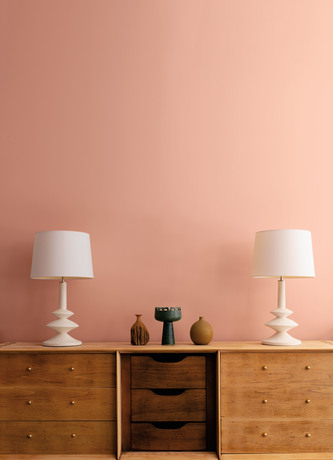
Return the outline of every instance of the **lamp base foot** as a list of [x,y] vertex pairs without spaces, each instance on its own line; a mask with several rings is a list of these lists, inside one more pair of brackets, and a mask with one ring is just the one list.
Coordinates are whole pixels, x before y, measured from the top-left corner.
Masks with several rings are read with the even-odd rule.
[[292,337],[286,332],[278,332],[271,337],[262,341],[263,346],[264,345],[283,346],[296,346],[301,344],[301,341]]

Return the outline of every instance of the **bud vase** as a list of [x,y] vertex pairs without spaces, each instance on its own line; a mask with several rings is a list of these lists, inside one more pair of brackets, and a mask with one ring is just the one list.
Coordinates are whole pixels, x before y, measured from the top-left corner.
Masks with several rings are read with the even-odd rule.
[[194,344],[199,345],[207,345],[212,340],[213,334],[213,330],[211,325],[201,316],[198,321],[195,322],[192,326],[190,330],[190,337]]
[[141,322],[141,318],[142,314],[136,314],[137,318],[136,322],[135,322],[131,328],[131,344],[134,345],[144,345],[148,343],[149,339],[149,333],[145,325]]

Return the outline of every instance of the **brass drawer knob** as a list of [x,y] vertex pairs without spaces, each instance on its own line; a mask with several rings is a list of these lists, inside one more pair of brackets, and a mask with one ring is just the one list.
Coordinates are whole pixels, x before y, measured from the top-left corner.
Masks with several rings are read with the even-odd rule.
[[75,401],[73,400],[69,402],[71,403],[69,404],[74,405],[75,403]]
[[26,370],[27,371],[29,372],[33,370],[32,369],[31,367],[27,367]]
[[261,402],[264,404],[265,404],[269,401],[266,399],[265,399]]
[[263,370],[267,370],[268,368],[266,365],[262,367]]
[[304,401],[307,403],[310,403],[311,401],[312,400],[308,399]]
[[267,434],[269,433],[266,432],[262,433],[263,438],[264,437],[267,437],[269,435]]
[[26,403],[27,405],[31,405],[32,403],[31,399],[30,401],[29,399]]
[[76,434],[75,436],[75,433],[72,433],[71,436],[73,438],[75,438]]
[[310,370],[311,368],[309,365],[305,367],[306,370]]
[[26,438],[27,437],[29,439],[33,438],[32,437],[32,434],[27,434]]
[[74,371],[75,368],[74,367],[70,367],[69,369],[70,371]]
[[310,433],[306,433],[306,437],[311,437],[311,434]]

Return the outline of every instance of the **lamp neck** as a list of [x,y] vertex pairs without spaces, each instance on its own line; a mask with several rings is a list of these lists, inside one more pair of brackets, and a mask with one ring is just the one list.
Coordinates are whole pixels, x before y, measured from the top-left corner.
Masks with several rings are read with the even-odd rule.
[[281,277],[278,281],[278,308],[281,309],[285,309],[286,304],[285,299],[285,282],[282,276]]
[[61,281],[59,284],[59,309],[62,310],[66,310],[67,308],[67,284],[64,280],[64,278],[63,277]]

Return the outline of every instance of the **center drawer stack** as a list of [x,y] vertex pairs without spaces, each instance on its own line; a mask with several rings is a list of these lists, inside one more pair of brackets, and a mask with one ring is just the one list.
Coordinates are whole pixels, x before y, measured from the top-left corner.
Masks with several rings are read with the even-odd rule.
[[5,353],[0,355],[0,453],[17,454],[114,454],[116,448],[115,353],[66,353],[56,352],[48,353],[43,351],[39,353]]
[[202,355],[167,354],[137,355],[131,355],[131,446],[133,450],[185,450],[206,450],[206,422],[207,418],[206,401],[206,357]]

